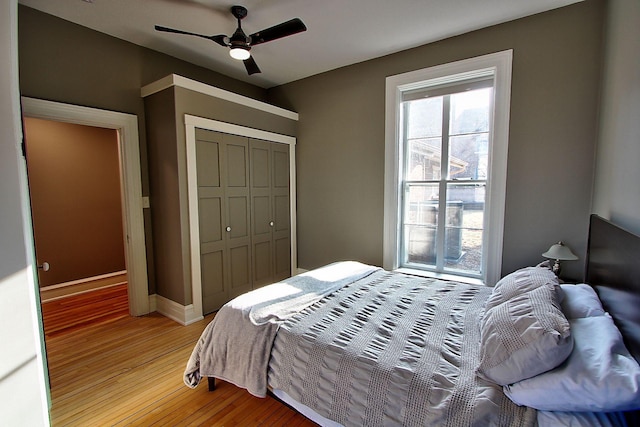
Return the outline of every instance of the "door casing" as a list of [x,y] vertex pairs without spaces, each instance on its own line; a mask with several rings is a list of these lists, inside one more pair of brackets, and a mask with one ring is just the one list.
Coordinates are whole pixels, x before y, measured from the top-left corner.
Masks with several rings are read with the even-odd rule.
[[125,251],[125,259],[128,276],[129,311],[132,316],[140,316],[150,313],[145,235],[144,230],[143,203],[141,177],[138,126],[137,116],[128,114],[25,97],[21,98],[24,116],[49,120],[104,128],[115,129],[118,133],[118,141],[120,157],[120,169],[122,188],[122,202]]

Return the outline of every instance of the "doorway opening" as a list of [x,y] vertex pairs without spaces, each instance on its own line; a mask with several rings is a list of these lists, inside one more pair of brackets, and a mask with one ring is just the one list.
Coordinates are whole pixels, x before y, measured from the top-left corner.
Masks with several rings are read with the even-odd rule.
[[142,195],[137,117],[133,115],[30,98],[22,97],[23,114],[25,117],[115,130],[118,144],[118,169],[121,186],[121,205],[125,268],[126,272],[129,314],[133,316],[148,314],[150,310],[148,290],[147,267]]
[[45,334],[58,333],[90,324],[128,316],[127,275],[124,256],[124,242],[117,130],[25,117],[24,124],[33,232],[39,270],[39,286],[42,304]]

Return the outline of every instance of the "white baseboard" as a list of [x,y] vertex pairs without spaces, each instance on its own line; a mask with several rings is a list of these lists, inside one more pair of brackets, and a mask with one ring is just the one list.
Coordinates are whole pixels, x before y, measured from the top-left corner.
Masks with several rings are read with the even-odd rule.
[[157,295],[155,294],[151,294],[153,295],[149,295],[149,312],[151,313],[157,311]]
[[160,295],[152,294],[149,299],[150,310],[155,311],[185,326],[203,319],[203,316],[196,314],[192,304],[184,306]]
[[81,294],[92,291],[122,284],[127,282],[127,271],[125,270],[97,276],[90,277],[40,288],[40,298],[43,303]]

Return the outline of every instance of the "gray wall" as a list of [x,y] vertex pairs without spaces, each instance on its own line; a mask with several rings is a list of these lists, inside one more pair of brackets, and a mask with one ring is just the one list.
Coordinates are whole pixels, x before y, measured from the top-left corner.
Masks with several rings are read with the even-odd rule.
[[601,43],[605,3],[600,0],[589,0],[574,5],[481,30],[333,71],[274,88],[269,91],[269,101],[300,113],[297,150],[298,217],[298,258],[300,268],[313,268],[338,259],[352,259],[382,265],[384,152],[384,101],[385,77],[409,71],[507,49],[514,50],[503,264],[503,274],[542,261],[541,255],[554,241],[563,240],[580,256],[581,261],[565,264],[565,272],[570,277],[581,278],[591,203],[602,47]]
[[33,252],[30,233],[26,231],[29,226],[28,203],[25,196],[26,176],[26,165],[19,148],[21,137],[18,89],[17,52],[16,38],[17,34],[16,2],[0,2],[0,61],[3,65],[3,71],[0,75],[0,162],[0,269],[0,340],[2,347],[0,358],[0,422],[5,425],[49,426],[46,392],[46,380],[44,372],[42,328],[38,316],[38,301],[33,276],[35,268],[32,262]]
[[[20,5],[18,9],[18,40],[20,92],[24,96],[133,114],[138,117],[141,157],[142,191],[145,196],[150,195],[144,105],[140,92],[141,87],[173,73],[256,99],[264,101],[266,97],[266,90],[174,58],[83,27],[27,7]],[[145,227],[149,274],[149,294],[155,293],[154,259],[150,213],[145,209]]]
[[596,175],[594,193],[594,212],[617,223],[640,235],[640,24],[640,2],[636,0],[611,0],[609,4],[606,35],[606,49],[599,139],[597,153]]

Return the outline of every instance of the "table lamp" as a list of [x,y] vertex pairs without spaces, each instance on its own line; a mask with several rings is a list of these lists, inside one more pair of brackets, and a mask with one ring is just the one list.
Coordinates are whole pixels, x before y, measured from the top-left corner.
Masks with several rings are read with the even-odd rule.
[[555,260],[553,265],[552,270],[558,277],[561,270],[560,261],[577,260],[578,258],[571,250],[560,241],[557,243],[552,245],[549,249],[541,255],[546,258]]

